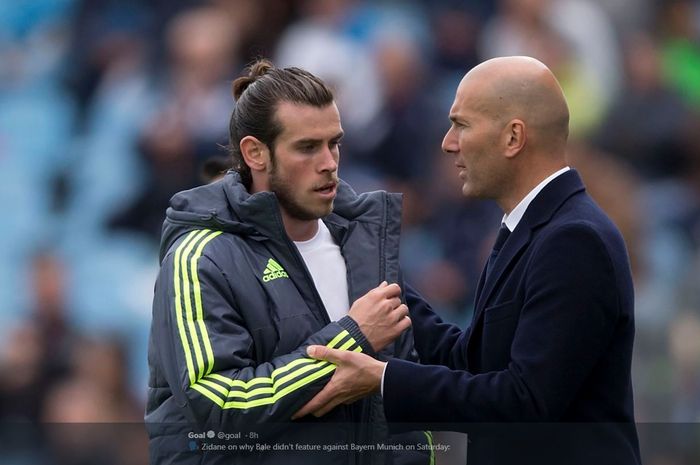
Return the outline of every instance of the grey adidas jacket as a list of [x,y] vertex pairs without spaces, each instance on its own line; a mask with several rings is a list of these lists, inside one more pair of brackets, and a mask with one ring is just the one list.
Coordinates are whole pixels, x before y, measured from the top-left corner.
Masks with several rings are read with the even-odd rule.
[[[400,452],[413,444],[430,442],[430,435],[421,432],[395,437],[389,435],[379,395],[338,407],[321,419],[309,418],[291,422],[290,417],[326,384],[336,366],[306,357],[305,348],[312,343],[347,350],[362,351],[383,360],[391,356],[416,360],[410,330],[377,355],[349,316],[331,323],[301,256],[285,232],[274,193],[248,193],[233,170],[220,181],[174,195],[166,214],[161,243],[161,268],[156,285],[148,356],[150,372],[146,420],[150,441],[151,463],[336,463],[341,464],[428,463],[431,458],[424,452]],[[333,213],[323,219],[346,259],[349,296],[351,303],[384,280],[397,283],[400,278],[398,259],[400,223],[400,195],[379,192],[357,195],[346,183],[340,183]]]

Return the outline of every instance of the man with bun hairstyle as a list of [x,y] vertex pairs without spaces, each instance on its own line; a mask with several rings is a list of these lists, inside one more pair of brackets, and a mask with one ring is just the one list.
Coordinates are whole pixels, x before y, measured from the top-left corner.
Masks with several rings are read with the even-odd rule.
[[[308,358],[306,348],[311,344],[364,353],[383,361],[394,357],[416,361],[407,307],[402,302],[398,256],[401,201],[399,195],[377,192],[358,195],[337,176],[343,127],[332,93],[320,79],[299,68],[276,69],[269,61],[259,60],[251,65],[248,74],[233,81],[236,106],[230,121],[230,150],[235,166],[221,180],[174,195],[166,214],[161,243],[161,270],[156,282],[149,352],[150,379],[146,415],[152,463],[254,463],[345,464],[430,463],[431,453],[401,451],[403,444],[427,443],[431,435],[419,431],[393,438],[389,435],[379,394],[339,405],[323,418],[291,422],[292,415],[322,389],[332,375],[336,365]],[[387,450],[376,450],[377,444],[388,444]]]
[[531,57],[501,57],[485,61],[468,72],[460,82],[449,114],[450,126],[442,142],[442,150],[454,161],[456,174],[463,181],[462,192],[465,197],[494,200],[504,212],[501,229],[477,287],[473,320],[466,330],[442,321],[410,287],[405,290],[421,365],[407,360],[380,361],[362,354],[343,352],[320,344],[308,348],[310,356],[337,364],[333,379],[296,417],[322,416],[345,401],[367,392],[383,392],[385,414],[390,424],[419,423],[434,429],[452,429],[469,433],[468,464],[582,464],[637,465],[641,459],[634,420],[631,369],[634,329],[633,285],[625,244],[618,229],[587,193],[579,174],[568,166],[566,157],[569,111],[561,88],[552,72],[541,62]]

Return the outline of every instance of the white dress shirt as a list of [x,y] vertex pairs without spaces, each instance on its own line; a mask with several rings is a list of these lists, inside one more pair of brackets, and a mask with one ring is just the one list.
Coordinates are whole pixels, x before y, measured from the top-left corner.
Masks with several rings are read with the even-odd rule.
[[511,233],[513,231],[524,215],[529,205],[544,187],[557,177],[571,169],[567,166],[557,171],[546,178],[527,194],[516,206],[509,214],[505,214],[502,221]]

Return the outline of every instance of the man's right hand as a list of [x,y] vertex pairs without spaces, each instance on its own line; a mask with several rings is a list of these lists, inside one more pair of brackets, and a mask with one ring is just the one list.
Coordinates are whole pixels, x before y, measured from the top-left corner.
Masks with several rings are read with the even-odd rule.
[[411,326],[411,322],[408,316],[408,309],[406,305],[401,303],[400,297],[401,291],[399,284],[388,284],[385,280],[377,287],[371,290],[354,302],[348,314],[358,324],[360,329],[371,345],[375,352],[379,351],[396,339],[400,334]]

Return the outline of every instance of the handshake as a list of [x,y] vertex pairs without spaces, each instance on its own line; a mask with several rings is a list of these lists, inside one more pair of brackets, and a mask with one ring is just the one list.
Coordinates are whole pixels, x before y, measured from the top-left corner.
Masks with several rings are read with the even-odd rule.
[[401,287],[397,284],[388,284],[385,280],[377,287],[371,290],[352,304],[348,314],[358,325],[375,352],[380,351],[394,340],[402,333],[411,326],[411,321],[408,315],[408,307],[400,301]]

